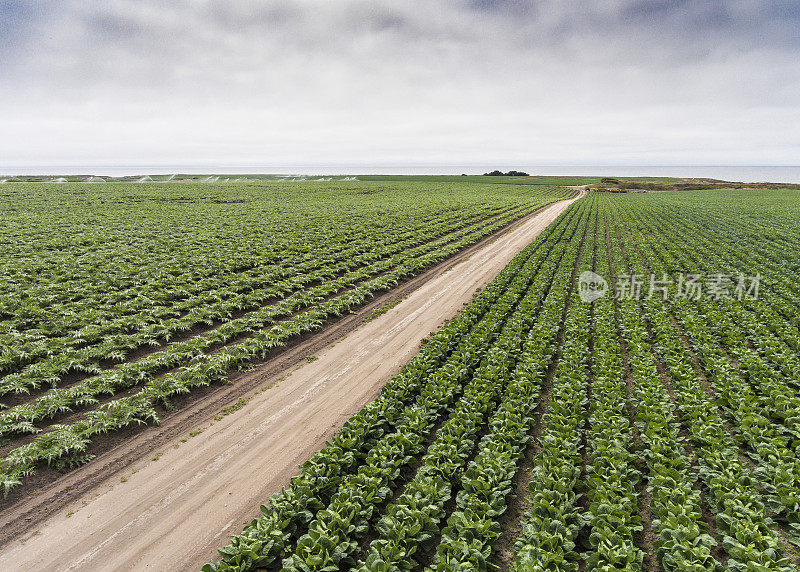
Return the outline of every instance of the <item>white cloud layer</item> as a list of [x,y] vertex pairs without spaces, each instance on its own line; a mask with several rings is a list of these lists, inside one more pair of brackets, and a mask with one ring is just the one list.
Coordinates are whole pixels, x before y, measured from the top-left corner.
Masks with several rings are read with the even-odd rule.
[[376,164],[381,163],[502,164],[800,164],[800,9],[795,1],[653,1],[615,0],[588,2],[321,0],[236,0],[0,2],[0,166],[70,164]]

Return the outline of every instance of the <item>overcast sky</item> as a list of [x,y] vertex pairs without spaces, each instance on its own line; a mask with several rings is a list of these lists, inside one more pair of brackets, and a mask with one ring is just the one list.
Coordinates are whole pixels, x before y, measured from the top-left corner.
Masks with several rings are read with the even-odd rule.
[[0,166],[135,164],[365,164],[682,165],[693,164],[800,165],[800,3],[795,0],[667,1],[608,0],[591,2],[543,1],[327,0],[41,1],[0,0]]

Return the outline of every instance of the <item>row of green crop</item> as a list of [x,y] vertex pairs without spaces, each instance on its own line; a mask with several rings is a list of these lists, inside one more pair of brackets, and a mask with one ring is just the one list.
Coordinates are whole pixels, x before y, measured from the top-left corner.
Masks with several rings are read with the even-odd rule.
[[[634,540],[642,533],[637,486],[642,476],[633,464],[633,432],[627,409],[628,397],[621,347],[617,331],[613,303],[610,297],[602,297],[592,305],[592,329],[591,378],[592,382],[587,435],[585,479],[588,499],[587,523],[589,527],[589,542],[591,553],[587,559],[588,569],[635,569],[641,567],[645,555]],[[595,269],[607,270],[609,266],[604,234],[600,232],[600,206],[596,201],[595,254]]]
[[[76,344],[81,346],[98,343],[103,337],[118,331],[128,332],[139,323],[152,324],[202,309],[215,302],[215,292],[229,298],[231,294],[271,288],[277,296],[288,289],[293,290],[295,277],[301,280],[321,268],[334,267],[347,258],[339,257],[340,253],[357,259],[372,251],[369,240],[348,240],[344,242],[328,245],[315,260],[292,261],[288,259],[262,265],[225,276],[203,277],[197,276],[194,282],[185,284],[177,283],[171,274],[167,274],[174,281],[161,283],[155,278],[154,291],[146,296],[131,293],[129,298],[120,294],[111,300],[101,301],[88,287],[86,294],[72,301],[51,300],[51,303],[69,307],[70,314],[44,331],[31,330],[6,321],[5,326],[10,332],[3,334],[3,341],[18,352],[25,351],[24,361],[32,361],[49,348],[60,349]],[[380,250],[392,241],[402,241],[413,237],[419,229],[415,228],[406,233],[382,236],[376,246]],[[447,220],[443,217],[434,217],[423,222],[436,226]],[[11,355],[5,355],[4,369],[13,364]]]
[[[677,302],[676,317],[687,332],[693,349],[697,354],[721,404],[737,430],[736,438],[748,446],[748,451],[759,467],[757,474],[768,493],[765,499],[771,512],[793,529],[796,543],[800,538],[800,464],[797,458],[799,441],[798,424],[800,409],[796,395],[789,387],[791,377],[782,375],[745,342],[750,329],[736,324],[731,315],[737,316],[752,328],[756,321],[738,301],[722,300],[717,302],[701,299],[691,303],[681,300]],[[693,271],[698,271],[697,261],[682,255],[681,264]],[[668,250],[662,250],[655,263],[670,259],[674,254]],[[710,252],[706,264],[721,263]]]
[[[160,372],[185,365],[203,357],[205,353],[272,326],[282,326],[287,319],[299,312],[313,310],[337,298],[345,300],[360,289],[368,293],[380,290],[406,275],[415,273],[471,242],[489,230],[481,229],[466,235],[460,241],[436,245],[421,252],[413,249],[301,292],[296,293],[283,300],[229,321],[208,333],[184,341],[172,343],[163,350],[133,362],[121,364],[67,388],[54,388],[31,401],[0,413],[0,436],[20,432],[39,432],[33,423],[70,411],[76,406],[96,403],[97,397],[103,394],[111,395],[130,386],[144,383]],[[12,374],[1,380],[0,385],[20,390],[37,387],[44,382],[55,384],[59,378],[75,366],[67,354],[60,354],[52,359],[52,363],[40,362],[21,374]]]
[[[743,299],[742,304],[735,300],[721,300],[715,305],[705,304],[704,312],[708,312],[713,319],[710,325],[713,333],[721,342],[726,353],[735,360],[737,367],[748,380],[755,392],[753,398],[761,409],[774,419],[779,419],[781,428],[789,439],[795,440],[800,439],[800,401],[795,393],[800,384],[800,361],[796,353],[800,345],[800,332],[770,307],[782,296],[773,290],[773,274],[760,290],[760,300]],[[698,250],[706,258],[702,262],[695,256],[681,256],[682,264],[694,268],[725,264],[714,251]],[[749,273],[759,271],[751,266],[743,265]],[[800,297],[787,298],[794,307]],[[671,252],[660,253],[662,258],[674,256]]]
[[314,261],[327,261],[339,251],[359,246],[368,253],[372,242],[390,245],[429,228],[448,227],[455,230],[462,225],[516,210],[521,213],[563,196],[563,191],[545,189],[523,196],[508,191],[483,193],[457,186],[447,189],[399,188],[388,194],[375,192],[372,185],[364,185],[363,194],[356,189],[314,190],[313,194],[284,189],[229,189],[213,191],[213,201],[208,188],[193,196],[193,189],[158,189],[132,193],[120,187],[93,192],[69,186],[39,192],[38,187],[25,185],[12,190],[13,199],[0,199],[5,225],[0,231],[0,339],[5,348],[15,341],[62,335],[68,337],[85,325],[108,322],[121,312],[163,305],[170,306],[198,294],[228,287],[240,278],[258,279],[260,275]]
[[[441,534],[443,507],[462,483],[469,482],[468,460],[473,457],[481,430],[494,419],[505,419],[504,396],[512,393],[511,380],[519,357],[524,354],[523,334],[531,330],[544,300],[550,300],[548,293],[559,268],[559,261],[572,243],[569,238],[582,224],[582,217],[573,212],[557,225],[533,246],[538,249],[538,266],[528,265],[521,270],[516,284],[494,303],[487,317],[497,334],[471,339],[451,356],[454,366],[468,358],[469,366],[443,370],[435,379],[449,390],[414,405],[422,410],[420,425],[390,433],[391,439],[411,440],[405,450],[379,440],[368,454],[352,466],[353,472],[338,481],[331,494],[313,501],[316,509],[307,512],[307,529],[302,526],[286,535],[282,526],[290,509],[283,500],[303,490],[301,480],[293,480],[290,488],[273,499],[262,518],[255,521],[233,540],[231,546],[221,550],[222,561],[207,566],[207,570],[243,570],[272,565],[283,555],[284,570],[318,570],[355,565],[364,538],[374,536],[361,565],[373,569],[410,569],[431,558],[447,559],[447,537]],[[413,466],[426,431],[430,432],[439,418],[442,422],[415,471]],[[393,488],[400,493],[396,500],[383,507]],[[407,485],[401,485],[403,474],[410,471],[414,476]],[[457,398],[450,414],[443,417],[443,408]],[[458,524],[449,521],[446,530]],[[275,537],[280,541],[265,543]],[[438,550],[436,542],[442,536]]]
[[[514,559],[509,568],[514,571],[543,570],[570,571],[577,570],[581,555],[575,550],[578,533],[590,519],[579,503],[582,478],[582,442],[585,434],[590,383],[591,350],[590,345],[591,307],[581,302],[576,293],[564,320],[563,342],[559,350],[560,354],[551,383],[549,401],[541,420],[542,428],[537,440],[537,452],[532,462],[528,498],[531,508],[522,518],[522,531],[514,546]],[[579,269],[584,272],[593,270],[597,223],[596,198],[590,198],[592,215],[586,225],[591,229]]]
[[26,371],[34,380],[30,387],[6,378],[0,384],[0,394],[37,386],[43,382],[53,384],[63,375],[72,371],[95,371],[99,361],[124,360],[131,351],[144,346],[157,345],[198,326],[228,320],[232,314],[259,308],[271,300],[284,299],[294,293],[307,293],[310,287],[340,277],[345,273],[371,268],[374,275],[382,271],[377,263],[390,258],[396,263],[395,255],[401,253],[406,256],[428,252],[450,241],[457,240],[483,227],[512,219],[525,210],[514,209],[484,222],[482,213],[459,218],[453,214],[424,222],[424,226],[401,234],[383,235],[376,240],[365,238],[355,242],[336,244],[313,260],[301,260],[257,268],[258,273],[244,277],[233,275],[188,285],[186,298],[159,302],[157,294],[135,299],[135,304],[116,303],[106,309],[86,300],[87,308],[82,319],[75,315],[79,311],[73,308],[68,321],[57,322],[59,330],[36,335],[28,330],[19,335],[5,334],[5,350],[0,358],[0,371],[12,373],[30,363],[36,364]]
[[[795,228],[795,236],[798,230],[797,225],[772,221],[769,229],[751,229],[744,249],[739,221],[719,217],[699,216],[692,211],[699,225],[716,227],[717,233],[712,237],[681,227],[684,216],[677,220],[662,213],[657,217],[650,213],[644,213],[643,222],[647,221],[648,229],[670,235],[667,242],[652,245],[667,264],[676,266],[675,271],[684,271],[688,268],[703,269],[707,272],[718,272],[722,269],[731,269],[749,276],[762,275],[758,299],[720,300],[722,310],[730,316],[723,323],[711,325],[724,342],[731,340],[739,343],[744,337],[759,354],[752,363],[749,358],[754,355],[741,345],[728,347],[742,363],[757,375],[767,367],[783,378],[782,382],[796,389],[800,386],[800,358],[796,355],[800,348],[800,312],[797,302],[800,297],[798,269],[787,263],[786,244],[776,245],[762,238],[780,227]],[[692,249],[673,250],[668,247],[675,243],[692,244]]]
[[[675,402],[690,435],[700,464],[700,476],[711,496],[708,500],[722,536],[722,544],[729,557],[726,565],[731,569],[746,570],[756,564],[773,569],[790,570],[789,562],[780,558],[781,542],[772,529],[772,522],[767,516],[755,482],[749,477],[747,467],[739,461],[737,444],[727,430],[716,404],[700,385],[694,369],[690,350],[680,337],[675,320],[685,329],[689,339],[699,339],[706,320],[697,316],[694,306],[682,298],[671,296],[665,301],[655,297],[643,300],[643,310],[658,342],[657,351],[666,366]],[[616,205],[620,210],[617,230],[632,272],[647,274],[652,271],[659,275],[667,270],[658,260],[647,256],[651,242],[642,240],[634,242],[627,232],[628,225],[635,225],[640,215],[635,209],[623,209]],[[713,365],[722,365],[721,361],[703,362],[704,369],[716,382],[723,382]],[[708,347],[712,349],[716,345],[709,341]]]
[[[661,569],[670,571],[693,570],[716,570],[719,565],[712,556],[711,551],[717,544],[703,518],[700,492],[696,486],[697,477],[681,436],[675,405],[661,377],[651,343],[651,336],[642,320],[642,312],[636,300],[621,300],[616,309],[612,307],[604,312],[617,314],[617,326],[613,327],[624,340],[631,379],[630,399],[641,441],[645,447],[643,453],[647,468],[647,477],[653,531],[657,538],[655,543],[656,557]],[[616,228],[609,229],[605,220],[605,230],[609,235],[607,244],[608,262],[604,267],[611,277],[622,271],[631,273],[616,237]],[[613,305],[611,301],[603,298],[599,305]],[[621,372],[625,369],[618,363],[617,368]]]
[[[453,445],[463,443],[446,425],[437,435],[437,440],[444,440],[445,446],[432,446],[416,476],[398,499],[388,507],[378,526],[380,534],[370,545],[367,556],[358,569],[365,571],[413,570],[429,561],[434,570],[485,569],[500,528],[498,519],[505,512],[512,481],[528,441],[541,388],[548,365],[554,356],[561,318],[570,289],[570,277],[580,251],[575,240],[558,244],[558,251],[564,254],[558,267],[539,275],[531,288],[541,301],[539,310],[528,307],[511,318],[506,340],[499,340],[499,352],[493,357],[499,366],[482,373],[483,383],[487,385],[508,380],[498,408],[486,424],[487,434],[480,440],[475,458],[466,465],[467,454],[453,455]],[[455,427],[467,424],[473,432],[479,428],[465,414]],[[445,501],[454,499],[454,511],[448,515],[445,510]]]
[[529,487],[531,510],[523,517],[521,538],[514,545],[514,561],[511,567],[513,571],[542,570],[567,571],[577,570],[579,556],[574,550],[578,532],[584,522],[577,489],[581,476],[581,444],[586,417],[589,356],[589,306],[574,301],[566,318],[564,339],[550,390],[550,400],[542,419],[543,428],[538,440],[539,448],[531,466],[532,477]]
[[[642,529],[639,519],[636,485],[640,476],[632,464],[632,434],[626,408],[626,388],[623,374],[621,350],[616,330],[613,304],[606,298],[590,306],[576,298],[567,317],[562,354],[552,384],[551,400],[543,419],[543,429],[538,442],[541,449],[533,459],[529,501],[532,508],[523,518],[522,536],[515,544],[513,570],[578,570],[582,560],[591,569],[640,569],[644,555],[634,540]],[[592,216],[589,225],[591,250],[585,254],[581,269],[585,271],[594,270],[596,264],[604,267],[607,258],[599,232],[599,199],[591,197]],[[585,530],[588,552],[581,554],[575,549],[580,530]],[[581,503],[580,490],[586,490],[586,504]]]
[[[759,305],[751,300],[720,302],[721,310],[706,299],[687,301],[678,297],[673,287],[666,302],[657,298],[613,300],[610,294],[594,303],[582,326],[592,332],[585,339],[579,331],[566,338],[539,444],[542,450],[534,458],[530,497],[532,508],[523,521],[523,537],[516,542],[514,570],[553,569],[576,570],[582,560],[589,569],[642,569],[643,532],[638,521],[642,502],[652,518],[656,566],[666,570],[718,570],[722,565],[711,552],[722,549],[728,570],[793,570],[791,561],[780,556],[785,547],[770,513],[792,523],[797,501],[791,482],[797,455],[783,455],[789,444],[781,435],[792,433],[793,398],[787,387],[793,376],[782,375],[774,362],[744,342],[754,343],[753,329],[770,342],[767,347],[782,349],[746,311]],[[705,266],[679,264],[653,256],[653,252],[686,252],[685,243],[668,232],[658,235],[656,222],[666,224],[657,211],[642,211],[618,198],[590,199],[595,209],[609,208],[608,255],[604,252],[605,240],[596,235],[598,269],[613,280],[619,273],[676,277],[676,270],[710,273],[718,259],[698,249],[687,258],[696,262],[702,256]],[[701,353],[698,366],[708,373],[712,388],[725,387],[725,395],[739,403],[735,438],[730,434],[717,406],[728,412],[730,406],[708,394],[696,374],[692,351],[701,334],[710,356],[749,358],[748,379],[721,358],[709,366]],[[702,481],[721,542],[718,546],[704,517],[698,477]],[[739,443],[751,446],[751,453],[770,470],[760,467],[753,473],[739,459]],[[732,324],[734,319],[742,330],[740,338],[722,339],[718,324]],[[633,450],[642,450],[647,469],[641,476],[633,464]],[[630,409],[642,446],[635,446],[626,410]],[[640,478],[647,479],[648,498],[637,495],[635,485]],[[629,365],[630,382],[625,386],[623,361]],[[571,367],[565,365],[572,354],[580,360]],[[590,393],[588,413],[580,399]],[[684,442],[680,428],[685,427],[690,440]],[[586,490],[585,506],[580,503],[581,490]],[[760,386],[749,389],[746,378]],[[684,329],[688,343],[680,337]]]
[[[413,237],[388,246],[375,245],[375,250],[362,260],[358,260],[350,268],[338,269],[329,268],[323,273],[296,275],[290,279],[293,286],[289,289],[280,284],[262,291],[248,291],[248,304],[242,307],[241,299],[230,301],[225,288],[208,293],[218,299],[217,303],[206,303],[200,312],[185,314],[173,320],[159,320],[154,328],[134,320],[125,320],[125,327],[130,333],[105,334],[102,343],[80,348],[71,347],[71,341],[60,345],[50,340],[42,343],[40,353],[24,347],[13,348],[7,357],[24,354],[36,362],[15,373],[11,373],[0,379],[0,394],[26,392],[48,384],[55,387],[63,376],[71,372],[100,373],[99,362],[111,360],[124,360],[130,352],[146,345],[155,345],[178,333],[187,332],[201,324],[214,325],[216,321],[232,328],[237,324],[257,323],[261,313],[266,312],[273,321],[315,305],[320,301],[366,280],[380,275],[415,259],[455,244],[462,246],[485,236],[517,217],[516,213],[446,233],[441,230],[417,233],[423,238]],[[231,320],[231,315],[240,310],[249,310],[241,317]]]
[[[156,378],[141,364],[153,362],[166,356],[167,352],[124,366],[133,373],[128,379],[117,375],[113,369],[103,382],[113,384],[110,388],[102,386],[92,388],[95,392],[91,397],[101,392],[115,392],[136,383],[143,384],[143,389],[132,396],[117,399],[87,413],[84,418],[69,425],[57,425],[31,442],[11,450],[0,462],[0,477],[6,492],[34,472],[37,463],[59,464],[85,461],[86,450],[93,436],[137,423],[157,421],[155,404],[177,394],[188,392],[194,387],[223,379],[231,369],[242,367],[250,361],[283,344],[291,337],[316,329],[329,316],[342,314],[367,299],[373,292],[388,289],[404,276],[417,273],[421,269],[450,255],[462,247],[462,243],[452,243],[431,253],[400,265],[397,269],[372,279],[342,295],[326,300],[310,310],[280,323],[267,330],[259,331],[238,344],[226,346],[208,356],[194,350],[182,355],[191,358],[191,363],[184,369]],[[24,419],[18,424],[27,423]]]
[[[758,299],[721,299],[714,305],[705,304],[706,310],[714,312],[714,319],[711,323],[712,330],[727,350],[737,361],[740,367],[756,386],[763,383],[769,385],[769,391],[781,392],[782,411],[776,416],[784,420],[784,424],[794,435],[799,436],[798,430],[789,419],[794,419],[800,411],[800,400],[791,394],[789,387],[796,389],[800,386],[800,360],[795,353],[800,347],[800,333],[787,319],[771,307],[796,306],[796,301],[800,298],[785,291],[781,294],[775,290],[776,274],[771,274],[763,280]],[[725,267],[732,262],[736,263],[740,271],[755,275],[764,269],[734,251],[722,258],[715,249],[709,248],[702,239],[697,239],[695,249],[677,252],[662,245],[655,245],[656,252],[667,265],[679,265],[697,272],[715,268]],[[681,232],[673,226],[660,230],[655,220],[650,220],[649,225],[672,236]],[[770,397],[761,402],[764,407],[770,407]]]

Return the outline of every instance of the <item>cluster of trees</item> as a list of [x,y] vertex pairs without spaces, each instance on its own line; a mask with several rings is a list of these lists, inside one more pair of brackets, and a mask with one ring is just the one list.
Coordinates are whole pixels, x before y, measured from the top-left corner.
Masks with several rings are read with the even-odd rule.
[[488,173],[484,173],[484,176],[531,176],[525,172],[512,170],[505,173],[498,170],[493,171]]

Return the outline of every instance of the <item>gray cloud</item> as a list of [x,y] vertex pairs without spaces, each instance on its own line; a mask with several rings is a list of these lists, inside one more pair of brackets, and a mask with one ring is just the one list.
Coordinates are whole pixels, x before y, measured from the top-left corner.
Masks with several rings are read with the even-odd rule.
[[583,3],[537,2],[339,0],[335,2],[304,0],[225,1],[211,0],[73,2],[0,2],[0,165],[190,163],[467,163],[471,162],[697,164],[789,164],[800,154],[800,67],[800,9],[795,2],[732,0],[727,2],[610,0]]

